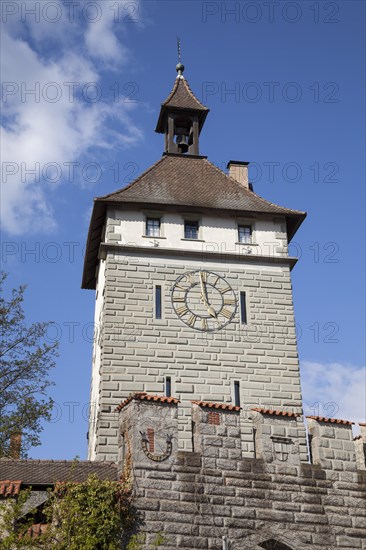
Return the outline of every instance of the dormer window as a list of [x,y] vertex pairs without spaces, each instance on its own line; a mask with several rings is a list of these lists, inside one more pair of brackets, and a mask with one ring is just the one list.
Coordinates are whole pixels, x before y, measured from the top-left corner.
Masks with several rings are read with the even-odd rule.
[[252,227],[249,225],[238,225],[238,242],[240,243],[251,244],[252,242]]
[[185,221],[184,224],[184,238],[189,239],[198,239],[198,235],[199,227],[198,221]]
[[155,237],[159,237],[160,235],[160,219],[158,218],[147,218],[146,221],[146,236]]

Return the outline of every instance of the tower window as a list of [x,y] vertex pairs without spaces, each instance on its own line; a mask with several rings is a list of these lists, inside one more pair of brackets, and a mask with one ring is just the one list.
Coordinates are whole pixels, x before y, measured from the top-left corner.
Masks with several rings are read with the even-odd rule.
[[165,393],[166,397],[171,397],[171,377],[166,377],[165,384]]
[[156,285],[155,288],[155,318],[157,319],[161,319],[162,317],[162,289],[161,285]]
[[240,382],[238,381],[234,381],[234,403],[236,407],[240,407]]
[[187,239],[198,239],[198,230],[199,226],[198,225],[198,221],[185,221],[184,226],[184,237]]
[[158,218],[147,218],[146,221],[146,236],[157,237],[161,236],[160,235],[160,219]]
[[249,225],[238,225],[238,242],[240,243],[244,243],[248,244],[252,243],[252,227]]
[[247,309],[246,298],[246,294],[243,290],[241,293],[240,291],[240,318],[241,324],[247,324]]

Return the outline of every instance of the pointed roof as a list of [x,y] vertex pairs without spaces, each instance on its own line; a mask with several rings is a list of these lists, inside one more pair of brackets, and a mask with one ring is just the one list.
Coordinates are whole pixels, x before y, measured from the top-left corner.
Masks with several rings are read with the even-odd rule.
[[187,81],[184,76],[178,76],[175,81],[173,88],[166,100],[162,104],[162,106],[168,107],[175,107],[187,109],[209,111],[209,109],[201,103],[192,91]]
[[218,168],[204,157],[175,154],[164,154],[162,158],[145,171],[131,184],[112,193],[95,199],[89,232],[84,266],[83,283],[83,288],[94,288],[95,284],[94,274],[97,261],[102,229],[105,222],[106,209],[108,205],[127,207],[134,205],[145,208],[154,205],[161,207],[186,207],[191,210],[198,209],[203,209],[218,213],[226,212],[237,215],[256,215],[260,213],[285,216],[289,241],[305,217],[305,213],[300,211],[282,207],[266,200],[244,186]]
[[265,213],[271,213],[281,215],[297,215],[304,216],[303,212],[282,207],[266,200],[244,186],[218,168],[205,157],[195,157],[187,155],[173,154],[164,154],[162,158],[143,173],[129,185],[95,200],[112,203],[141,203],[205,208],[246,212]]
[[209,109],[201,103],[192,91],[187,81],[183,75],[178,75],[174,83],[172,90],[165,101],[161,105],[161,109],[157,125],[155,131],[159,133],[165,133],[165,127],[164,122],[166,113],[170,110],[175,110],[196,111],[199,117],[200,130],[202,127],[205,119],[209,111]]

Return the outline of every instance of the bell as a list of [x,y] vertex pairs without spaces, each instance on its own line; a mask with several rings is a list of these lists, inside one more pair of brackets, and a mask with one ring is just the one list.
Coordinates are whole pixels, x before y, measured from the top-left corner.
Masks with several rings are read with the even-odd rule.
[[178,134],[176,139],[177,147],[178,145],[178,150],[182,153],[186,153],[188,150],[189,145],[188,142],[188,136],[187,136],[183,134]]
[[175,129],[176,137],[176,142],[178,149],[180,153],[185,153],[188,151],[189,145],[189,130],[183,127],[179,127]]

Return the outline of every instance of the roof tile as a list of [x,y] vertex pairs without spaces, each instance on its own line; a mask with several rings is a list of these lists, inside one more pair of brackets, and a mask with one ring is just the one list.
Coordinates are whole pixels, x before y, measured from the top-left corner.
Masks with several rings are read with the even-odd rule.
[[323,417],[319,416],[308,416],[305,418],[316,420],[320,422],[335,423],[337,424],[352,425],[355,423],[347,420]]
[[0,496],[8,497],[13,496],[15,496],[19,494],[22,481],[19,480],[15,481],[7,480],[3,480],[5,481],[0,481]]
[[229,404],[223,403],[218,403],[199,401],[191,401],[192,403],[202,407],[206,407],[212,409],[219,409],[224,410],[235,411],[237,412],[241,410],[241,407]]
[[276,416],[277,416],[297,417],[302,416],[300,415],[302,414],[288,411],[282,411],[278,410],[270,409],[256,407],[251,409],[253,411],[258,412],[264,414]]
[[54,460],[34,460],[12,459],[0,459],[0,465],[1,479],[5,480],[14,479],[21,479],[23,485],[52,485],[59,481],[85,481],[90,474],[95,474],[101,479],[118,480],[117,466],[115,462],[96,461]]
[[162,104],[162,106],[167,107],[177,107],[185,109],[197,110],[208,110],[197,98],[192,91],[187,81],[184,77],[176,77],[172,90],[166,100]]
[[155,395],[150,395],[145,392],[137,392],[132,394],[125,400],[118,405],[115,410],[117,412],[121,411],[125,406],[133,400],[156,402],[172,404],[177,404],[180,402],[178,399],[171,397]]
[[290,214],[304,216],[303,212],[282,207],[266,200],[244,186],[218,168],[204,157],[193,157],[176,154],[165,154],[162,158],[143,173],[129,185],[95,200],[100,201],[126,203],[141,203],[189,206],[239,211],[268,213],[286,215]]

